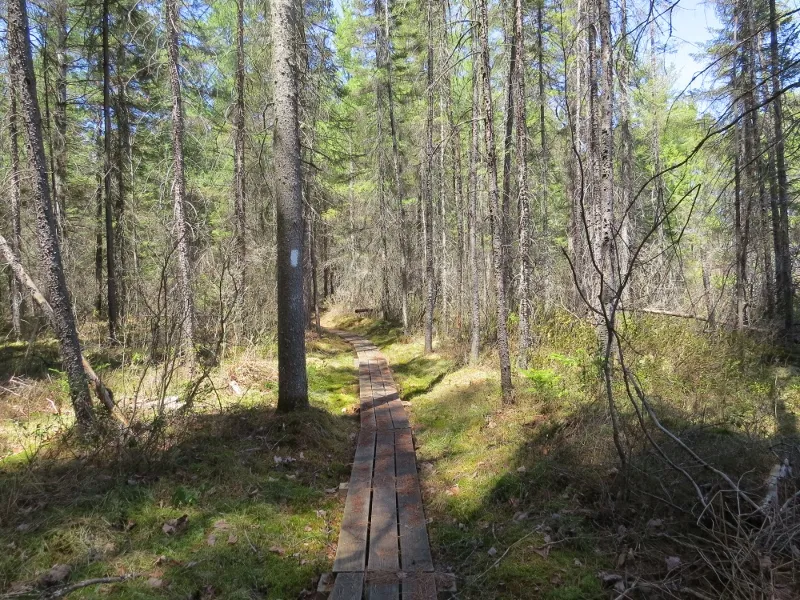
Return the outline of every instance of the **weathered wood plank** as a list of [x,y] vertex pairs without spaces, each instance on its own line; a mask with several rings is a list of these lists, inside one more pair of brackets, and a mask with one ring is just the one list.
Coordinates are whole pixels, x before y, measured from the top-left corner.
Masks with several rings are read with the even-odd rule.
[[366,596],[368,600],[399,600],[400,596],[400,581],[396,572],[389,573],[375,572],[369,572],[367,575],[367,592]]
[[379,362],[381,371],[383,390],[383,396],[388,404],[392,419],[394,429],[406,428],[410,426],[407,414],[400,400],[398,388],[395,384],[386,360],[382,358]]
[[389,405],[385,398],[384,383],[380,367],[378,360],[370,360],[371,376],[371,382],[373,394],[376,428],[380,430],[389,430],[393,428],[393,424],[392,417]]
[[368,591],[367,596],[368,600],[399,600],[400,595],[399,586],[398,584],[379,583],[373,583],[368,585]]
[[345,572],[337,574],[332,594],[329,596],[329,600],[361,600],[363,595],[364,577],[364,572]]
[[374,455],[375,433],[369,430],[362,430],[357,446],[349,484],[348,491],[333,571],[337,572],[354,571],[363,571],[365,567],[369,522],[372,476]]
[[360,365],[359,369],[360,405],[360,423],[362,429],[367,429],[374,430],[376,426],[374,410],[373,394],[370,369],[368,361],[363,361]]
[[409,575],[402,580],[402,600],[437,600],[437,591],[435,573],[414,573]]
[[397,509],[395,479],[395,461],[394,438],[392,431],[378,430],[376,436],[376,447],[370,527],[368,571],[398,571],[399,565],[397,523]]
[[396,481],[402,567],[404,571],[433,571],[433,564],[430,549],[415,458],[415,453],[410,429],[397,429],[395,433],[396,467],[397,477]]

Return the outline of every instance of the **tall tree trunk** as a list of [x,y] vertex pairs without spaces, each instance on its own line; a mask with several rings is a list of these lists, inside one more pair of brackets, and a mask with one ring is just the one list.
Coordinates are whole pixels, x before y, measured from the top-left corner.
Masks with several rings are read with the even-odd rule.
[[401,286],[401,315],[404,333],[409,333],[409,320],[408,297],[409,291],[408,274],[409,254],[407,238],[405,233],[406,221],[404,204],[405,190],[404,186],[396,120],[394,108],[391,44],[391,25],[390,0],[384,0],[384,26],[383,41],[385,48],[386,91],[387,95],[392,151],[393,174],[394,182],[393,189],[395,197],[394,203],[398,211],[399,217],[398,230],[401,260],[400,270]]
[[633,148],[633,137],[631,132],[629,87],[630,83],[631,60],[627,26],[627,0],[622,0],[620,8],[621,16],[620,34],[621,38],[618,76],[619,74],[620,108],[620,172],[619,195],[621,207],[619,243],[618,250],[615,254],[617,258],[617,275],[621,283],[625,280],[625,287],[622,291],[622,297],[623,301],[629,301],[631,296],[630,265],[630,237],[633,190],[633,167],[634,163]]
[[246,219],[245,144],[245,104],[244,99],[245,77],[244,30],[244,0],[237,0],[237,19],[236,42],[237,53],[236,62],[236,99],[234,113],[234,235],[236,270],[237,301],[241,307],[244,300],[244,293],[246,277]]
[[515,72],[513,80],[514,84],[514,119],[516,126],[517,164],[517,182],[519,198],[519,257],[520,261],[519,294],[520,301],[519,314],[519,364],[521,368],[527,368],[529,351],[531,342],[530,338],[531,294],[530,286],[531,270],[530,245],[531,241],[529,195],[527,173],[527,126],[525,80],[525,68],[526,64],[523,23],[523,11],[522,0],[514,0],[514,41],[516,48]]
[[792,328],[794,319],[793,306],[793,289],[791,259],[789,252],[788,184],[785,154],[785,143],[783,129],[783,118],[781,90],[780,67],[778,47],[778,24],[775,0],[769,0],[770,16],[770,69],[772,93],[774,97],[772,104],[775,145],[775,160],[777,173],[779,228],[778,238],[780,247],[776,249],[776,275],[778,303],[778,310],[782,314],[786,331]]
[[103,60],[103,138],[104,142],[103,163],[103,194],[105,215],[106,260],[107,274],[107,293],[109,338],[113,344],[117,340],[118,316],[117,291],[117,283],[114,223],[112,195],[112,153],[110,67],[109,34],[109,0],[103,0],[102,46]]
[[68,63],[67,51],[68,27],[68,0],[56,0],[54,6],[54,16],[57,33],[55,56],[56,60],[55,69],[55,104],[53,117],[55,129],[52,136],[53,170],[53,187],[55,214],[57,231],[60,232],[62,242],[66,242],[67,234],[67,215],[66,211],[67,189],[67,149],[66,145],[67,113],[67,85]]
[[382,78],[387,58],[386,54],[387,48],[383,40],[385,29],[380,20],[383,14],[380,0],[374,0],[373,9],[375,20],[375,55],[376,65],[375,88],[377,135],[376,145],[377,149],[378,172],[377,191],[378,198],[381,259],[381,308],[384,318],[388,319],[393,316],[390,299],[389,272],[390,267],[387,231],[389,223],[388,207],[386,197],[386,182],[388,178],[384,148],[384,131],[385,87]]
[[545,94],[544,75],[545,66],[544,59],[543,31],[544,27],[544,0],[539,0],[537,7],[537,40],[538,62],[538,100],[539,104],[540,164],[541,173],[540,182],[541,229],[543,242],[547,240],[548,232],[548,158],[549,154],[546,143],[545,107],[547,99]]
[[12,81],[20,96],[21,112],[24,125],[27,134],[28,154],[33,174],[33,193],[36,210],[36,231],[43,272],[54,315],[53,324],[59,343],[63,366],[66,373],[77,423],[84,428],[90,426],[94,419],[85,373],[83,368],[81,350],[63,269],[61,254],[52,211],[50,186],[48,181],[42,130],[42,120],[38,101],[29,34],[26,0],[11,0],[8,4],[8,45]]
[[[500,233],[502,244],[503,271],[507,296],[513,297],[511,290],[513,282],[511,252],[511,185],[513,177],[512,172],[512,150],[514,135],[515,97],[514,88],[514,80],[517,69],[517,44],[515,39],[514,22],[506,24],[505,30],[511,32],[506,34],[506,44],[510,49],[505,94],[506,98],[503,145],[503,173],[501,199],[501,215],[502,227]],[[511,20],[514,21],[515,0],[512,0],[512,11]]]
[[[10,201],[11,249],[13,255],[18,261],[21,255],[21,181],[18,134],[17,94],[11,89],[10,94],[9,129],[11,158],[11,184]],[[12,274],[10,280],[11,307],[12,319],[12,329],[15,337],[19,338],[21,334],[22,292],[17,280]]]
[[[130,129],[130,111],[127,100],[127,83],[121,75],[118,78],[118,87],[115,111],[118,134],[116,152],[117,193],[115,210],[117,225],[115,229],[115,248],[119,261],[117,269],[119,309],[120,316],[125,314],[128,295],[129,274],[128,269],[128,253],[126,232],[127,226],[126,203],[127,188],[126,173],[130,172],[131,156]],[[117,51],[117,70],[122,71],[125,60],[125,44],[119,44]]]
[[299,93],[297,65],[297,36],[301,28],[299,0],[272,0],[273,65],[275,116],[274,148],[276,181],[275,186],[277,210],[277,265],[278,307],[278,355],[279,371],[278,410],[284,412],[307,408],[308,399],[303,311],[303,230],[301,154],[299,124]]
[[[473,57],[472,66],[472,101],[468,175],[468,261],[471,281],[470,300],[470,363],[474,364],[478,361],[480,348],[480,290],[479,271],[477,258],[478,200],[478,186],[477,173],[479,146],[480,96],[479,78],[480,64],[478,56],[478,50],[477,37],[472,33],[472,53]],[[474,14],[473,21],[477,20]]]
[[493,267],[496,289],[497,319],[497,342],[500,365],[500,380],[503,401],[507,403],[513,401],[513,394],[507,320],[508,316],[505,280],[503,272],[503,222],[499,195],[496,150],[494,132],[494,116],[491,86],[490,59],[488,37],[488,15],[487,0],[479,0],[480,51],[482,66],[481,73],[484,113],[484,128],[488,177],[490,220],[492,224],[492,245]]
[[[181,297],[181,314],[184,352],[190,368],[194,368],[195,358],[195,315],[193,294],[190,240],[190,229],[187,223],[185,189],[185,172],[183,146],[184,130],[184,120],[179,61],[180,18],[178,4],[178,0],[166,0],[167,41],[169,62],[169,72],[172,100],[173,197],[174,227],[174,234],[176,238],[180,293]],[[302,308],[302,293],[298,307]]]
[[425,130],[425,164],[423,172],[423,214],[425,226],[425,261],[426,285],[425,340],[424,353],[431,353],[433,349],[433,325],[435,305],[435,276],[433,250],[433,207],[432,188],[434,151],[432,138],[433,134],[434,97],[433,58],[434,54],[433,41],[433,31],[432,0],[427,1],[427,28],[428,42],[426,64],[426,79],[427,83],[426,96],[427,108]]
[[600,97],[599,150],[600,163],[599,168],[599,240],[596,256],[600,266],[600,285],[596,291],[602,304],[609,306],[616,291],[615,280],[612,265],[612,257],[614,240],[613,167],[613,142],[612,133],[614,85],[613,78],[613,64],[609,0],[599,0],[599,14],[601,51],[602,93]]

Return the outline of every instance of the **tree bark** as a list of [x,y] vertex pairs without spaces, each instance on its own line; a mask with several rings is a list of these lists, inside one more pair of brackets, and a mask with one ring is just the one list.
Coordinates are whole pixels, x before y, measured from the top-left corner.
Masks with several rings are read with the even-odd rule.
[[427,84],[426,93],[425,154],[425,163],[423,171],[423,214],[425,226],[425,261],[426,283],[425,338],[424,353],[433,353],[433,327],[435,304],[435,275],[433,251],[434,244],[432,183],[433,175],[433,141],[434,89],[433,66],[434,62],[432,0],[427,1],[427,37],[426,80]]
[[408,297],[409,292],[408,273],[409,254],[407,237],[405,232],[406,222],[404,203],[405,193],[399,144],[399,138],[395,116],[394,106],[391,43],[391,25],[390,0],[384,0],[384,25],[383,42],[385,46],[385,52],[386,88],[392,149],[392,155],[395,203],[399,216],[398,231],[401,260],[400,270],[401,286],[401,315],[404,333],[409,334],[409,320]]
[[[480,348],[480,286],[477,253],[478,184],[477,177],[477,168],[479,148],[480,100],[479,74],[480,66],[478,51],[477,37],[472,33],[472,52],[473,56],[471,130],[468,164],[468,192],[469,196],[468,215],[468,260],[471,284],[470,295],[470,363],[474,364],[478,361]],[[477,15],[473,15],[473,20],[477,21]]]
[[56,0],[54,7],[54,16],[57,33],[55,55],[56,59],[55,70],[55,104],[53,117],[55,130],[52,136],[54,197],[55,214],[57,231],[60,232],[62,241],[66,241],[67,233],[66,205],[67,195],[67,172],[68,162],[66,142],[67,128],[67,86],[68,64],[67,49],[68,29],[68,0]]
[[[126,201],[127,189],[126,172],[130,172],[131,156],[130,129],[130,110],[128,105],[126,88],[128,84],[120,74],[118,78],[118,90],[115,111],[118,135],[116,153],[116,165],[117,187],[116,208],[115,249],[119,260],[117,269],[119,314],[124,316],[128,299],[129,277],[127,255],[128,249],[126,245],[127,241],[126,231],[127,227]],[[125,44],[119,44],[117,51],[117,70],[122,72],[125,62]]]
[[42,267],[53,312],[53,324],[59,343],[63,366],[68,380],[71,399],[78,425],[83,428],[90,427],[94,419],[77,331],[63,269],[59,244],[52,212],[51,197],[42,133],[42,119],[38,101],[29,34],[26,0],[11,0],[8,4],[8,37],[10,64],[13,84],[20,96],[21,112],[24,125],[27,134],[28,154],[33,174],[33,193],[36,212],[36,231]]
[[522,0],[514,0],[514,41],[516,48],[515,73],[513,79],[514,103],[514,119],[516,126],[517,166],[517,183],[519,199],[519,258],[520,262],[519,291],[519,364],[521,368],[527,368],[530,345],[530,318],[531,314],[530,289],[531,267],[530,246],[531,240],[529,195],[527,173],[527,126],[525,80],[525,67],[526,63],[523,24],[523,11]]
[[118,316],[117,283],[114,220],[114,205],[112,199],[112,143],[111,120],[111,91],[110,68],[109,31],[109,0],[103,0],[102,44],[103,60],[103,138],[104,142],[103,161],[103,194],[105,215],[106,260],[107,276],[107,295],[109,338],[112,343],[117,343]]
[[493,103],[491,89],[490,60],[488,38],[488,15],[487,0],[479,0],[480,53],[482,66],[481,74],[484,114],[484,132],[488,172],[490,220],[492,224],[492,247],[493,267],[496,290],[497,318],[497,342],[500,365],[500,378],[503,402],[510,403],[513,399],[513,394],[507,321],[508,317],[505,280],[503,270],[503,221],[499,196],[496,149],[495,144]]
[[770,69],[772,93],[774,98],[772,104],[775,145],[775,159],[777,174],[778,221],[779,227],[778,237],[779,245],[776,249],[776,278],[778,302],[778,310],[782,314],[785,330],[791,330],[794,321],[793,302],[793,289],[791,259],[789,251],[788,182],[785,155],[785,143],[783,129],[783,117],[780,74],[780,67],[778,47],[778,25],[775,0],[769,1],[770,20]]
[[188,365],[193,369],[195,361],[195,316],[192,277],[192,264],[190,252],[190,233],[186,213],[185,182],[185,169],[183,149],[184,121],[179,56],[180,21],[178,0],[165,0],[166,8],[167,41],[169,62],[169,72],[172,100],[173,195],[174,233],[176,239],[180,294],[181,294],[181,314],[184,351]]
[[[512,271],[511,248],[511,229],[510,222],[511,212],[512,150],[514,135],[515,102],[514,81],[516,75],[518,62],[517,51],[518,47],[516,42],[514,29],[515,24],[506,24],[506,29],[511,29],[511,34],[506,36],[506,45],[510,47],[509,63],[506,82],[506,101],[504,125],[503,152],[503,173],[501,199],[502,226],[500,233],[502,242],[503,262],[503,271],[505,282],[505,288],[509,297],[513,297],[511,290],[513,280]],[[515,8],[515,0],[512,0],[512,20],[514,20]]]
[[272,0],[273,63],[275,119],[274,153],[275,157],[277,220],[278,349],[279,376],[278,411],[287,412],[308,407],[308,396],[303,311],[303,251],[302,176],[300,163],[299,98],[296,37],[301,27],[298,0]]
[[[10,94],[9,128],[11,159],[11,184],[10,203],[11,247],[13,256],[18,260],[21,255],[21,182],[18,131],[17,122],[18,118],[16,93],[12,90]],[[14,335],[18,340],[21,334],[22,292],[17,280],[12,274],[10,281],[12,328]]]
[[246,196],[245,163],[245,102],[244,97],[245,89],[244,18],[244,0],[237,0],[236,59],[236,99],[234,113],[234,236],[236,271],[237,302],[242,306],[246,279]]

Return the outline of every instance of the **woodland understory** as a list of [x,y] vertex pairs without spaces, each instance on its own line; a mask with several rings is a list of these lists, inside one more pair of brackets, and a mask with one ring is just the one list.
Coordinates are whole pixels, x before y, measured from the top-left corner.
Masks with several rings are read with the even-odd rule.
[[670,56],[681,32],[672,26],[678,11],[704,11],[700,3],[629,0],[336,1],[6,0],[0,3],[0,264],[0,546],[0,598],[39,597],[309,598],[331,564],[343,505],[335,490],[347,479],[356,431],[357,380],[349,348],[331,332],[348,328],[372,339],[388,357],[413,423],[436,569],[454,574],[460,598],[796,598],[800,593],[800,343],[795,294],[800,229],[796,215],[800,110],[796,2],[715,0],[706,7],[720,23],[695,58],[704,68],[682,89]]

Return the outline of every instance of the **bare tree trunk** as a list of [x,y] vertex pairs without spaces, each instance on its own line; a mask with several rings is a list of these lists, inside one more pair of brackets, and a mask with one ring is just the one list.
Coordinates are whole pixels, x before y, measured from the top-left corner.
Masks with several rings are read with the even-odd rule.
[[539,0],[537,7],[537,39],[538,61],[538,88],[540,143],[540,166],[541,170],[540,195],[542,239],[546,241],[548,234],[548,171],[548,150],[546,144],[546,132],[545,114],[546,100],[544,81],[544,51],[543,40],[544,18],[544,0]]
[[488,15],[487,0],[479,0],[480,49],[482,66],[481,75],[483,93],[485,140],[488,171],[490,219],[492,224],[492,246],[493,266],[496,289],[497,319],[497,341],[500,364],[500,376],[503,401],[507,403],[513,401],[513,387],[512,383],[507,321],[508,317],[505,280],[503,272],[502,242],[503,238],[503,223],[498,186],[497,162],[494,132],[494,116],[491,90],[490,61],[488,38]]
[[776,249],[776,272],[778,304],[778,310],[782,314],[786,330],[792,329],[794,318],[791,258],[789,252],[788,183],[785,156],[785,145],[783,129],[782,97],[778,94],[781,89],[777,30],[778,25],[775,0],[769,0],[770,16],[770,67],[772,92],[774,99],[772,103],[775,144],[775,159],[777,174],[778,219],[779,229],[778,237],[779,245]]
[[[172,99],[173,196],[174,228],[176,240],[182,314],[183,346],[187,362],[192,369],[195,362],[195,312],[194,308],[190,243],[190,233],[186,213],[184,153],[183,155],[184,121],[179,62],[180,21],[178,0],[166,0],[167,41],[169,61],[169,71]],[[299,305],[302,309],[302,300]]]
[[55,104],[53,117],[55,130],[52,136],[53,170],[53,189],[56,226],[61,235],[62,243],[66,240],[67,234],[66,211],[67,189],[67,155],[66,140],[67,118],[67,85],[68,63],[67,53],[68,23],[68,0],[56,0],[53,10],[57,33],[55,55],[56,59],[55,72]]
[[33,192],[36,210],[36,230],[42,266],[54,316],[53,321],[77,422],[82,427],[89,427],[94,419],[76,326],[72,311],[61,259],[61,254],[52,212],[51,197],[42,133],[42,120],[38,101],[29,34],[26,0],[11,0],[8,4],[8,41],[11,73],[14,86],[20,95],[22,119],[27,133],[28,154],[33,173]]
[[428,43],[426,64],[427,90],[426,88],[427,106],[425,132],[425,158],[423,190],[424,218],[426,227],[425,240],[426,302],[425,325],[425,353],[433,352],[433,325],[435,305],[435,276],[433,252],[433,206],[432,189],[433,167],[433,125],[434,103],[433,70],[433,31],[432,0],[427,1],[427,27]]
[[621,298],[627,303],[631,297],[630,264],[630,236],[633,192],[633,167],[634,163],[633,148],[633,138],[630,125],[630,102],[629,95],[631,60],[627,28],[627,0],[623,0],[620,7],[621,17],[621,37],[619,65],[620,115],[620,135],[621,139],[620,150],[621,155],[620,166],[620,193],[621,215],[618,251],[615,253],[617,261],[617,276],[620,282],[627,279]]
[[527,173],[527,126],[525,80],[525,67],[526,63],[523,24],[523,11],[522,0],[514,0],[514,41],[516,48],[515,73],[513,79],[514,103],[514,119],[516,126],[517,164],[517,182],[519,198],[519,257],[520,261],[519,294],[520,301],[519,314],[519,364],[521,368],[528,368],[528,354],[531,343],[530,337],[531,295],[530,287],[531,269],[530,245],[531,241],[529,195]]
[[386,45],[383,39],[385,28],[378,20],[383,13],[380,0],[373,0],[373,11],[376,19],[375,30],[375,52],[376,68],[375,87],[377,138],[376,143],[377,151],[378,171],[377,192],[378,196],[381,260],[381,308],[384,318],[388,319],[392,317],[392,311],[390,299],[389,273],[390,265],[388,248],[387,229],[389,225],[388,218],[388,208],[386,198],[386,184],[387,176],[386,161],[384,151],[384,82],[380,79],[385,68],[385,63],[388,59]]
[[400,159],[400,145],[398,140],[397,125],[394,114],[394,94],[392,90],[391,15],[389,8],[390,0],[386,0],[383,5],[383,15],[384,23],[383,42],[385,46],[386,90],[389,112],[389,128],[392,139],[392,169],[394,177],[394,185],[395,205],[398,211],[400,221],[397,226],[400,246],[400,311],[403,323],[403,332],[407,334],[409,329],[408,298],[409,291],[408,276],[408,239],[406,235],[406,214],[403,202],[405,195],[402,166]]
[[[9,129],[11,157],[11,191],[10,195],[11,247],[13,256],[18,260],[21,255],[21,182],[18,131],[17,121],[18,117],[16,93],[12,90],[10,94]],[[22,292],[16,279],[12,275],[10,281],[12,328],[14,335],[18,340],[21,334]]]
[[599,307],[605,312],[605,318],[600,324],[603,330],[601,339],[604,344],[609,343],[607,336],[613,326],[614,308],[614,297],[617,291],[612,262],[614,239],[613,166],[613,145],[612,130],[613,108],[612,97],[614,93],[613,76],[613,60],[612,51],[609,0],[599,0],[598,6],[601,47],[602,93],[600,97],[599,150],[599,191],[598,213],[599,219],[595,252],[595,259],[599,268],[599,280],[595,292]]
[[[115,229],[115,248],[120,261],[117,269],[119,309],[120,315],[125,315],[128,298],[128,291],[129,277],[127,257],[128,252],[126,231],[127,227],[126,209],[127,205],[126,199],[127,189],[126,172],[130,172],[131,156],[130,131],[130,114],[126,91],[127,83],[121,75],[118,79],[118,90],[115,110],[118,134],[116,164],[117,185],[116,212],[117,225]],[[125,60],[125,44],[119,44],[117,52],[117,69],[122,71]]]
[[[501,200],[501,213],[502,227],[500,231],[502,245],[503,271],[507,296],[513,297],[511,290],[513,282],[511,252],[511,230],[510,221],[511,211],[512,151],[514,131],[515,106],[514,79],[517,69],[518,58],[517,53],[518,47],[515,39],[514,24],[506,24],[504,28],[512,33],[506,35],[506,45],[510,47],[509,62],[506,83],[506,100],[504,126],[503,151],[503,174]],[[516,0],[512,0],[512,20]]]
[[[103,273],[103,230],[104,226],[103,217],[103,176],[102,167],[96,172],[95,205],[95,217],[94,226],[95,232],[94,265],[95,287],[95,310],[98,320],[103,316],[104,302]],[[98,120],[97,138],[96,142],[98,162],[102,165],[102,150],[100,147],[100,125]]]
[[103,0],[102,44],[103,60],[103,138],[104,142],[103,163],[103,194],[105,214],[106,260],[109,340],[113,343],[117,342],[118,319],[116,257],[112,194],[112,155],[110,65],[109,38],[109,0]]
[[277,284],[280,291],[278,295],[278,354],[279,372],[278,411],[287,412],[308,407],[308,393],[303,312],[303,230],[301,154],[299,124],[299,93],[297,65],[297,36],[301,28],[299,0],[272,0],[273,63],[275,118],[274,152],[275,156],[277,218]]
[[243,302],[246,277],[246,202],[245,159],[245,104],[244,99],[245,77],[244,30],[244,0],[237,0],[237,19],[236,42],[237,53],[236,66],[236,100],[234,112],[234,241],[235,246],[237,301],[241,307]]
[[[468,192],[469,196],[468,215],[468,262],[471,279],[470,302],[470,363],[474,364],[478,361],[480,348],[480,289],[479,272],[477,258],[478,194],[477,168],[479,148],[480,94],[479,79],[480,61],[479,63],[477,37],[472,33],[472,53],[473,57],[471,131],[469,154]],[[473,21],[477,20],[477,15],[473,15]]]
[[395,202],[399,215],[398,231],[401,260],[400,270],[401,286],[401,315],[404,331],[407,335],[409,329],[409,321],[408,298],[409,291],[408,272],[409,255],[407,238],[405,233],[406,221],[405,210],[403,202],[405,194],[396,120],[395,119],[392,76],[391,37],[391,27],[390,0],[384,0],[384,26],[383,41],[385,48],[386,91],[387,95],[392,151]]

